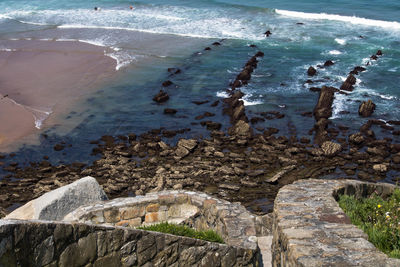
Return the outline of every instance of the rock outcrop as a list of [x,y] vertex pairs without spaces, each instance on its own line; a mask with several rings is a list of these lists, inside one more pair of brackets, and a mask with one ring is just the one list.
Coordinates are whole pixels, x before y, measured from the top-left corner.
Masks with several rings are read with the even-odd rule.
[[360,116],[365,117],[370,117],[374,111],[376,107],[376,105],[371,101],[373,100],[368,100],[367,102],[363,101],[363,102],[359,107],[359,108],[358,112]]

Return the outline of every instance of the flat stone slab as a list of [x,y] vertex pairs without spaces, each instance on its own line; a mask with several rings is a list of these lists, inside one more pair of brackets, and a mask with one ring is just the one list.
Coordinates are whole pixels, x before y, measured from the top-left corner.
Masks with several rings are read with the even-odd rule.
[[272,266],[400,266],[400,260],[390,258],[376,248],[373,244],[368,241],[368,237],[362,230],[351,224],[350,220],[340,207],[336,200],[340,194],[354,195],[356,198],[365,197],[375,192],[384,197],[390,195],[396,187],[390,184],[378,183],[370,183],[352,180],[326,180],[311,179],[307,180],[300,180],[281,188],[275,200],[274,212],[272,252]]
[[23,206],[17,209],[5,217],[4,219],[9,219],[30,220],[34,219],[45,220],[62,220],[66,214],[67,214],[81,206],[88,205],[107,200],[108,199],[102,188],[98,183],[94,177],[87,176],[70,184],[44,194],[44,195],[27,203]]

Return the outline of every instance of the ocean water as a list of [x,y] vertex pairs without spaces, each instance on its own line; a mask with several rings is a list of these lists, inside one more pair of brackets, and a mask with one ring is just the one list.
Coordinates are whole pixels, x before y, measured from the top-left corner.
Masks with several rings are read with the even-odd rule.
[[[0,40],[30,39],[41,40],[74,40],[107,47],[107,55],[117,60],[117,78],[104,84],[91,96],[71,107],[71,111],[63,116],[61,124],[41,131],[49,136],[38,146],[26,145],[19,150],[15,159],[21,162],[37,160],[47,154],[56,163],[92,160],[89,141],[97,139],[103,134],[122,135],[134,132],[139,134],[151,129],[163,127],[170,129],[192,128],[186,135],[193,137],[207,136],[208,132],[193,118],[207,111],[217,114],[210,119],[222,123],[224,129],[230,126],[228,117],[222,114],[222,103],[215,107],[209,105],[217,100],[222,100],[229,85],[249,58],[258,50],[265,53],[248,86],[240,88],[246,95],[244,99],[249,117],[256,116],[256,112],[277,111],[285,114],[285,118],[258,123],[256,127],[275,127],[280,129],[280,134],[296,133],[298,137],[308,136],[308,130],[314,125],[314,119],[301,116],[302,112],[311,112],[319,95],[310,91],[308,87],[326,85],[339,87],[349,72],[356,66],[362,66],[369,62],[369,57],[379,49],[385,54],[377,61],[372,61],[367,70],[358,76],[356,89],[347,96],[336,94],[332,122],[337,125],[347,125],[355,132],[367,119],[360,119],[357,112],[360,102],[371,98],[378,106],[372,118],[384,120],[400,120],[400,2],[396,0],[377,2],[362,0],[347,1],[343,0],[325,1],[308,0],[300,1],[288,0],[280,1],[198,0],[187,1],[177,0],[166,1],[154,0],[143,1],[89,0],[84,1],[70,0],[1,0],[0,5]],[[169,78],[176,85],[166,89],[172,98],[161,106],[153,102],[152,98],[161,88],[161,83]],[[319,69],[313,85],[306,84],[308,67],[322,64],[327,60],[332,60],[336,64],[328,68]],[[52,147],[61,140],[73,145],[62,152],[53,152]],[[170,67],[182,68],[182,74],[171,76],[166,70]],[[174,108],[179,111],[175,116],[163,115],[163,108]],[[394,137],[389,132],[377,129],[377,135]],[[197,106],[191,102],[198,100],[209,100],[207,104]],[[269,29],[273,34],[267,38],[262,34]],[[210,44],[219,40],[222,45],[217,47]],[[1,45],[0,50],[13,49]],[[258,48],[251,48],[249,44],[255,44]],[[203,50],[208,46],[212,47],[210,51]],[[94,7],[100,7],[100,11],[94,11]]]

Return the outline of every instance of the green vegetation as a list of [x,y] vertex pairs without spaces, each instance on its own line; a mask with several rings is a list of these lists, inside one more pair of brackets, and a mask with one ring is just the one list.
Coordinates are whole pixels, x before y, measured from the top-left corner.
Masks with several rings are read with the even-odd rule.
[[138,229],[146,230],[165,233],[181,236],[189,237],[208,241],[213,242],[221,243],[223,244],[224,242],[222,238],[215,232],[212,230],[202,231],[198,231],[188,227],[188,226],[173,224],[169,224],[168,222],[164,222],[162,223],[153,225],[145,226],[138,227]]
[[339,201],[339,205],[351,219],[352,223],[356,225],[368,234],[369,240],[372,243],[379,249],[385,253],[390,257],[396,258],[400,258],[400,190],[396,189],[393,193],[387,200],[383,200],[380,196],[374,193],[367,198],[357,200],[353,196],[341,195]]

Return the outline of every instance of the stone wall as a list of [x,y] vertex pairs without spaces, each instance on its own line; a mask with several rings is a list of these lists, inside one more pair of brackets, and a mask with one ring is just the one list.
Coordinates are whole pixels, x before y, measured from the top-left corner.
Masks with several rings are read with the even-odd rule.
[[[243,206],[238,203],[232,203],[212,197],[204,193],[181,191],[165,191],[147,194],[146,196],[140,196],[133,198],[120,198],[105,202],[83,207],[67,215],[63,220],[90,223],[114,225],[119,226],[134,227],[166,221],[179,224],[184,224],[199,230],[206,230],[213,229],[221,236],[228,245],[235,246],[247,249],[257,250],[256,225],[256,217],[248,212]],[[265,227],[258,226],[259,231],[265,231]],[[266,220],[257,220],[259,226]]]
[[82,266],[207,266],[258,266],[258,256],[256,250],[235,247],[188,238],[127,228],[84,224],[41,221],[0,220],[0,266],[63,266],[67,267]]
[[375,184],[351,180],[319,180],[312,179],[298,181],[284,187],[280,190],[275,200],[273,226],[272,260],[273,266],[302,266],[306,267],[313,266],[400,266],[400,259],[390,259],[367,240],[367,235],[361,230],[352,224],[347,216],[341,209],[335,199],[340,194],[346,193],[358,197],[366,196],[375,191],[385,196],[389,195],[395,187],[387,184]]

